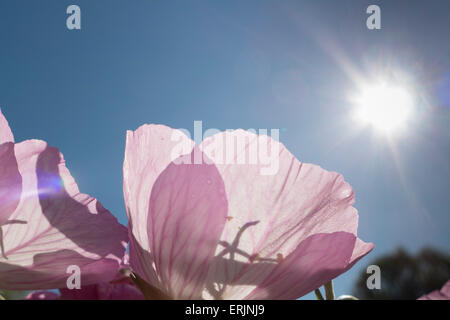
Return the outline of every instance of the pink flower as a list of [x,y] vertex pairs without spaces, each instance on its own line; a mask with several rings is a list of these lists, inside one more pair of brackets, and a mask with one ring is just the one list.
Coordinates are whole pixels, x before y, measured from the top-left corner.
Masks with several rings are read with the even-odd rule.
[[442,290],[436,290],[428,294],[421,296],[423,297],[418,298],[418,300],[450,300],[450,280],[448,281],[447,281],[441,289]]
[[124,255],[127,238],[126,230],[96,199],[81,193],[65,165],[63,157],[57,149],[49,146],[42,140],[29,140],[15,144],[12,133],[5,118],[0,111],[0,242],[1,246],[0,261],[0,288],[14,290],[45,289],[66,287],[66,282],[69,275],[66,269],[73,264],[81,269],[81,285],[87,285],[111,280],[115,276],[121,260]]
[[67,289],[65,288],[59,289],[60,294],[50,291],[36,291],[29,294],[26,298],[28,300],[143,300],[144,297],[140,290],[134,284],[130,277],[130,271],[129,266],[126,262],[128,255],[126,254],[122,263],[114,279],[108,282],[102,282],[97,284],[82,286],[81,289]]
[[105,282],[97,284],[84,286],[80,289],[60,289],[60,294],[50,291],[36,291],[29,294],[26,298],[28,300],[143,300],[144,298],[141,292],[134,286],[130,284],[113,284]]
[[47,291],[34,291],[27,295],[26,300],[59,300],[60,298],[59,294],[55,293],[57,292]]
[[[207,139],[198,147],[179,131],[160,125],[144,125],[134,132],[127,133],[124,167],[124,194],[129,222],[130,248],[130,264],[135,273],[150,285],[155,296],[178,299],[295,299],[323,285],[350,268],[373,248],[372,244],[362,242],[357,236],[358,213],[352,206],[354,199],[353,191],[340,174],[326,171],[317,166],[300,162],[280,143],[264,135],[257,135],[241,130],[219,133]],[[250,159],[247,150],[278,151],[278,171],[272,175],[261,174],[263,165],[241,160]],[[230,141],[245,141],[240,146],[238,142],[230,150]]]
[[83,287],[79,290],[60,289],[61,295],[60,299],[65,300],[143,300],[144,297],[138,288],[130,284],[121,284],[101,283],[99,284]]

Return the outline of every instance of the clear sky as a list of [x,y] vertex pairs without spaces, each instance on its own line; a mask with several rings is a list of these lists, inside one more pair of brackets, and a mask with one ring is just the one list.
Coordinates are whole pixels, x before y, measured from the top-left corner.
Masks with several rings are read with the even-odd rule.
[[[126,225],[122,188],[122,166],[126,131],[147,123],[160,123],[193,131],[193,120],[202,120],[204,129],[281,128],[280,139],[300,161],[318,164],[328,170],[340,172],[353,187],[356,195],[355,207],[359,210],[359,237],[376,245],[374,251],[336,281],[337,294],[349,293],[355,276],[377,256],[403,246],[414,252],[427,244],[450,252],[450,129],[450,2],[446,0],[414,1],[317,0],[303,1],[238,1],[62,0],[1,0],[0,8],[0,105],[12,128],[17,141],[33,138],[43,139],[63,152],[68,166],[82,191],[96,197]],[[387,137],[372,128],[359,126],[352,117],[353,104],[348,99],[363,81],[370,81],[381,74],[414,88],[414,116],[403,133]],[[67,30],[66,25],[66,7],[75,3],[81,7],[81,30]],[[372,3],[381,7],[381,30],[368,30],[366,26],[366,9]]]

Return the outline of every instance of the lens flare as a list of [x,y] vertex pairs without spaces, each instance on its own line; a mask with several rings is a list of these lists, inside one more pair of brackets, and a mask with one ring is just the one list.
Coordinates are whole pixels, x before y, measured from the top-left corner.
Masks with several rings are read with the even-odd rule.
[[365,125],[370,125],[381,132],[387,133],[391,133],[397,130],[405,127],[411,116],[413,105],[413,100],[411,95],[405,88],[386,85],[388,84],[380,84],[365,87],[358,96],[354,99],[356,103],[355,116],[356,121]]

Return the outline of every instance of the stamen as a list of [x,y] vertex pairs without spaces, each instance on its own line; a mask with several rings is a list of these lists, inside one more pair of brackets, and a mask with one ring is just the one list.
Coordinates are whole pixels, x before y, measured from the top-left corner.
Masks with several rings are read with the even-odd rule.
[[252,263],[259,259],[260,259],[260,258],[259,254],[254,254],[249,257],[249,261]]
[[277,260],[279,264],[284,258],[282,253],[278,253],[277,256]]

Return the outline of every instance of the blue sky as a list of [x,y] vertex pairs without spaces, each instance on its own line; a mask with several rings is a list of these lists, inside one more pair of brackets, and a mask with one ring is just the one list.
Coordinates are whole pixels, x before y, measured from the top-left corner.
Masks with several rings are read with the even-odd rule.
[[[14,132],[17,141],[33,138],[43,139],[63,152],[68,166],[82,191],[96,197],[125,224],[126,220],[122,191],[122,167],[126,129],[135,129],[143,123],[162,123],[168,126],[193,130],[193,120],[203,120],[203,128],[282,128],[280,139],[299,160],[318,164],[326,169],[342,173],[356,192],[356,207],[360,212],[359,233],[361,239],[375,243],[375,250],[350,271],[336,280],[337,294],[349,293],[355,276],[377,256],[403,245],[413,252],[428,244],[450,252],[450,198],[447,193],[450,188],[450,42],[449,1],[335,1],[121,1],[111,0],[81,1],[41,1],[3,0],[0,4],[0,105]],[[356,90],[355,73],[368,81],[380,74],[398,75],[414,87],[415,117],[404,133],[389,140],[370,128],[358,129],[351,116],[352,107],[347,97]],[[70,31],[66,28],[66,9],[71,3],[81,6],[82,29]],[[372,3],[381,7],[382,30],[367,30],[365,10]]]

